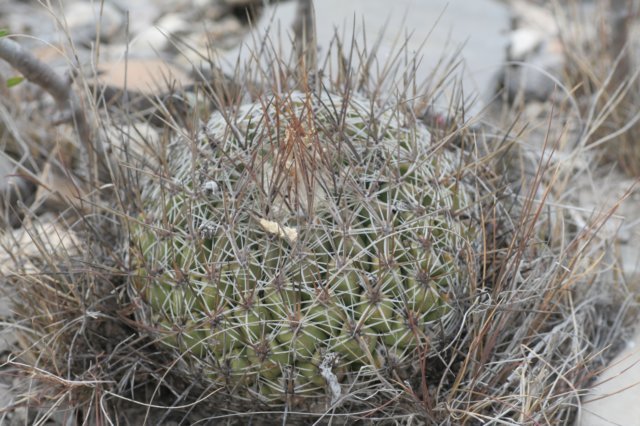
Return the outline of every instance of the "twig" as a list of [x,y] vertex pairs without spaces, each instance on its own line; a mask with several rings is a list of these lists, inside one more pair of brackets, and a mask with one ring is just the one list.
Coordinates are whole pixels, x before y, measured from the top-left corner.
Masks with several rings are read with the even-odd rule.
[[[87,151],[89,162],[89,172],[97,171],[101,179],[109,179],[110,175],[104,146],[99,138],[93,138],[93,132],[87,120],[81,101],[71,87],[71,78],[65,78],[59,75],[51,68],[17,43],[4,36],[0,41],[0,57],[21,73],[29,81],[41,87],[53,97],[62,111],[68,111],[70,116],[74,123],[81,143]],[[98,157],[98,168],[97,170],[94,154]]]

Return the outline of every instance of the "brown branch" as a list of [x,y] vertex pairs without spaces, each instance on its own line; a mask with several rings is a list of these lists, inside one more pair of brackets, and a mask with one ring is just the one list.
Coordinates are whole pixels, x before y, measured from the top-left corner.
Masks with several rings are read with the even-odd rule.
[[111,179],[107,162],[108,158],[103,145],[99,138],[94,139],[92,129],[87,120],[81,101],[71,87],[71,79],[60,76],[49,66],[37,58],[31,53],[12,40],[4,36],[0,40],[0,57],[21,73],[29,81],[41,87],[53,97],[62,111],[68,111],[71,119],[75,125],[81,143],[88,153],[90,177],[96,168],[95,154],[98,158],[98,176],[102,179]]

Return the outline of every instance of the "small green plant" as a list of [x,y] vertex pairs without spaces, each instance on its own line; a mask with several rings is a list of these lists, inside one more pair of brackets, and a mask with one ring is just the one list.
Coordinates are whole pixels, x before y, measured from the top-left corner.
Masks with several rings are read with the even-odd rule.
[[16,86],[24,81],[24,77],[18,76],[14,77],[12,77],[7,79],[6,82],[6,86],[9,88]]

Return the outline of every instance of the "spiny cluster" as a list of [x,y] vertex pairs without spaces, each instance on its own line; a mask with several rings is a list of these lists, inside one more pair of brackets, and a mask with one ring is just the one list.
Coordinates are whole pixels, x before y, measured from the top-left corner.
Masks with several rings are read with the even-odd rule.
[[327,93],[321,95],[296,93],[265,97],[260,102],[213,114],[198,138],[177,137],[171,144],[165,169],[145,182],[143,212],[131,222],[132,295],[144,305],[138,314],[161,344],[175,349],[180,365],[192,373],[202,371],[207,381],[230,388],[239,395],[255,395],[270,403],[293,397],[339,396],[341,383],[355,384],[367,375],[406,378],[454,309],[451,295],[463,293],[471,278],[470,246],[477,237],[475,198],[463,175],[461,155],[437,145],[424,125],[395,107]]

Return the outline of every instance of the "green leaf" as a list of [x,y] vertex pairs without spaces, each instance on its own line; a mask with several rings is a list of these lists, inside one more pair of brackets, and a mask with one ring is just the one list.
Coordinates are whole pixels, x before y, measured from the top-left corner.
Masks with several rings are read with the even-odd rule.
[[15,86],[21,83],[24,79],[24,77],[20,76],[15,76],[17,77],[12,77],[8,79],[7,78],[6,85],[9,89],[10,88]]
[[5,36],[9,34],[8,30],[6,29],[0,29],[0,38]]

